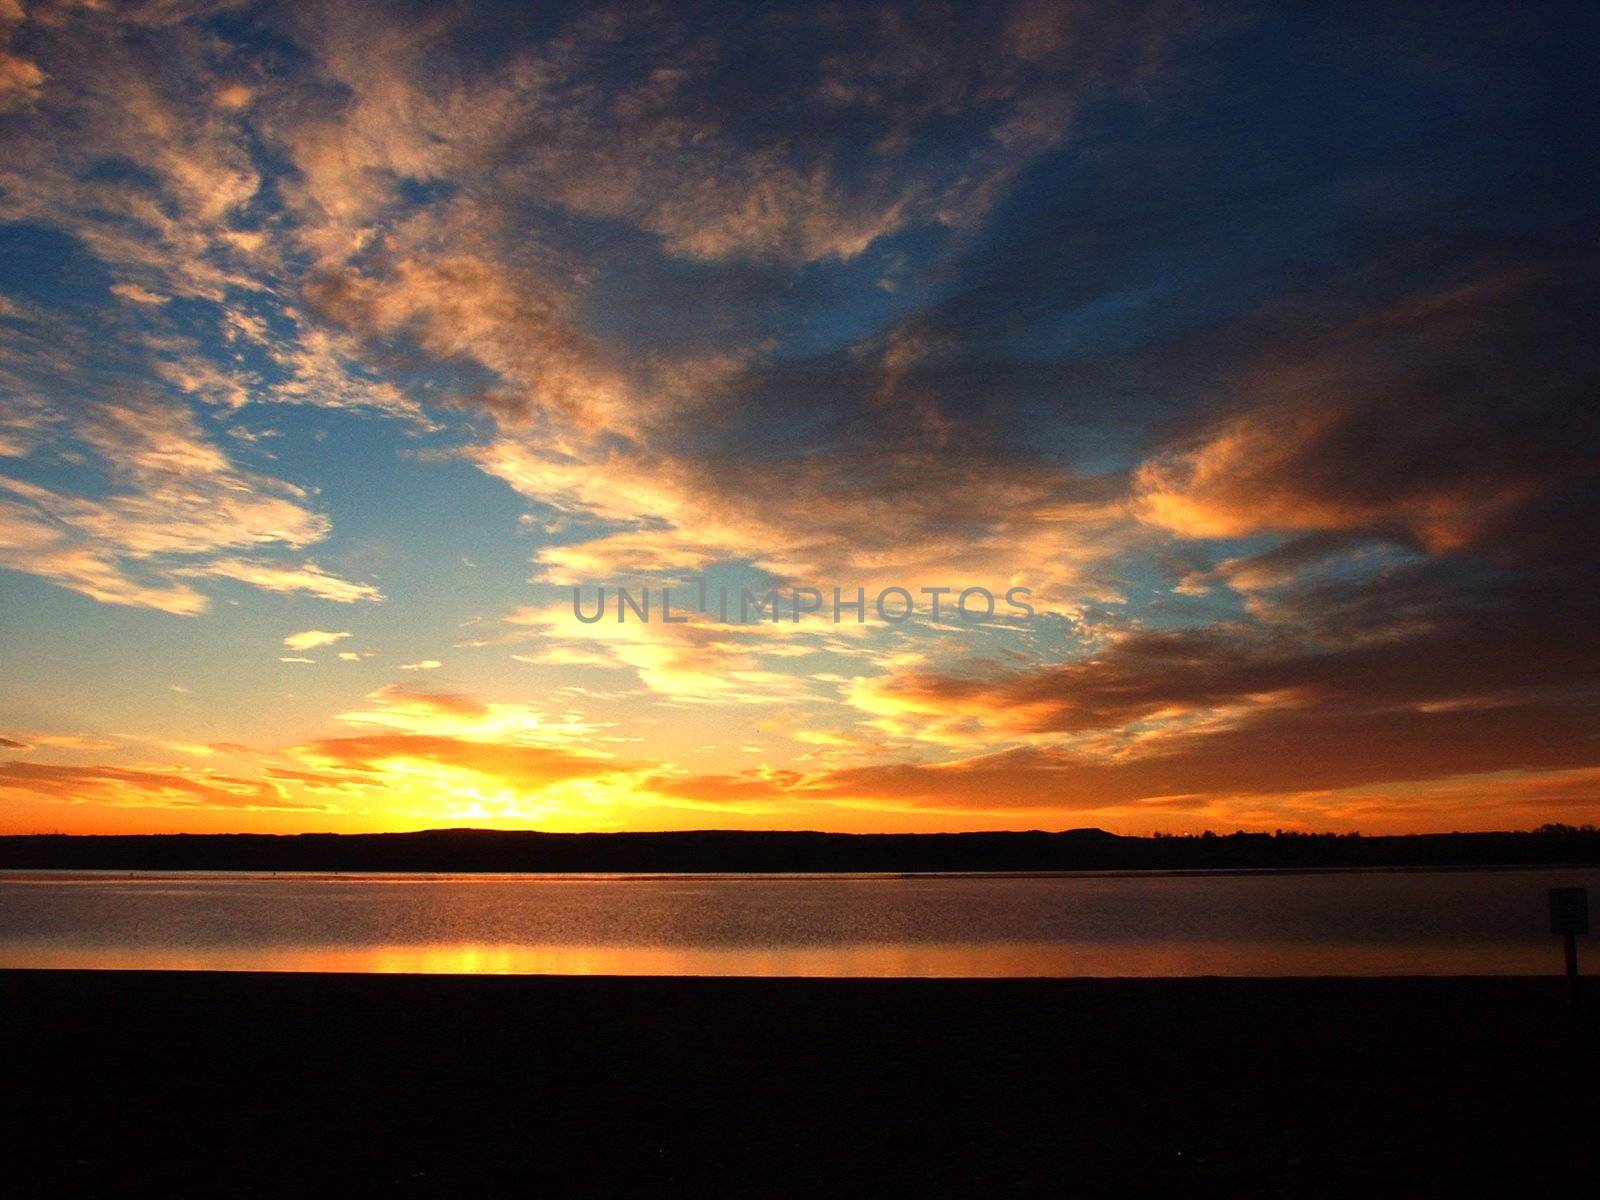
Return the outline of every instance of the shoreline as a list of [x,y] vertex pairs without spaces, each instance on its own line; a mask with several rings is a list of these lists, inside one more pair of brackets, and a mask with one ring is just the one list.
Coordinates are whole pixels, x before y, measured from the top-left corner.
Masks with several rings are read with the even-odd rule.
[[1587,1007],[1570,1011],[1560,977],[1065,979],[856,979],[569,976],[440,976],[4,970],[0,990],[17,1037],[0,1067],[0,1117],[17,1194],[303,1195],[366,1189],[403,1196],[464,1194],[846,1196],[873,1194],[1088,1196],[1229,1194],[1235,1196],[1557,1194],[1583,1186],[1600,1162],[1593,1138],[1594,1080],[1600,1076],[1600,988],[1590,979]]
[[464,829],[364,834],[0,835],[0,869],[325,872],[580,875],[888,875],[959,873],[1006,875],[1048,873],[1327,871],[1334,870],[1600,865],[1600,830],[1564,827],[1542,831],[1388,835],[1235,832],[1223,835],[1123,836],[1097,829],[909,834],[733,830],[585,833]]
[[459,870],[354,868],[345,870],[306,868],[156,868],[0,867],[0,879],[14,876],[177,877],[211,876],[288,877],[300,880],[357,878],[454,881],[475,879],[610,880],[633,882],[697,880],[701,881],[776,880],[1004,879],[1226,877],[1537,872],[1600,869],[1600,863],[1577,861],[1542,863],[1435,864],[1388,866],[1257,867],[1051,870],[803,871],[522,871],[506,869]]

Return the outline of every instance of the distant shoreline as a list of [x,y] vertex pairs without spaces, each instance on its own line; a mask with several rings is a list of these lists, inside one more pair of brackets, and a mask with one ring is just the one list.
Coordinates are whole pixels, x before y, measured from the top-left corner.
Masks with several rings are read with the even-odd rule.
[[1600,862],[1554,862],[1550,863],[1504,863],[1337,867],[1145,869],[1096,869],[1045,871],[758,871],[736,872],[686,871],[557,871],[485,870],[478,871],[279,868],[201,868],[171,869],[55,867],[0,867],[0,875],[15,877],[21,875],[173,876],[204,875],[333,878],[365,877],[449,881],[471,878],[587,879],[626,882],[675,881],[731,881],[754,879],[839,880],[1012,879],[1177,878],[1393,874],[1498,873],[1600,869]]
[[459,829],[381,834],[0,835],[0,870],[211,871],[428,874],[783,875],[1155,875],[1514,869],[1600,866],[1600,833],[1593,830],[1392,835],[1274,834],[1126,837],[1096,829],[954,834],[846,834],[803,832],[719,831],[629,833],[556,833]]

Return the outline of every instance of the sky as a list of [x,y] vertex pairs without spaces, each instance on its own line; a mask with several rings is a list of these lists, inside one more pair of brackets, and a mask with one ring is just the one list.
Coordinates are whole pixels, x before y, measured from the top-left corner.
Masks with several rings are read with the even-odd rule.
[[[367,831],[469,826],[563,830],[746,828],[916,831],[1097,826],[1115,831],[1505,829],[1600,818],[1600,637],[1596,637],[1600,127],[1594,103],[1600,11],[1591,6],[1139,3],[510,4],[0,0],[0,832]],[[720,620],[717,596],[779,595],[779,619]],[[651,620],[616,603],[650,591]]]

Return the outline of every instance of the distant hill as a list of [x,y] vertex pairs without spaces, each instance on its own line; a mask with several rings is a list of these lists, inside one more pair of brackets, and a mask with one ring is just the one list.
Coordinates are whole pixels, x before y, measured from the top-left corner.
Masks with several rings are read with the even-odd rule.
[[811,832],[721,831],[630,833],[555,833],[458,829],[379,834],[69,836],[27,835],[0,837],[0,868],[161,870],[447,871],[456,872],[861,872],[1266,869],[1330,869],[1575,864],[1600,865],[1600,832],[1560,827],[1532,832],[1458,833],[1393,836],[1240,833],[1126,838],[1097,829],[939,834],[846,834]]

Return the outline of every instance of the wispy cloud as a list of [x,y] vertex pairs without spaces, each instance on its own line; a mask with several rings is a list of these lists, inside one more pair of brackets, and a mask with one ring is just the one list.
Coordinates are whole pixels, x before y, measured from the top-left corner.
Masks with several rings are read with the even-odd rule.
[[323,806],[288,797],[270,783],[211,773],[181,773],[177,771],[100,766],[61,766],[12,760],[0,764],[0,791],[32,794],[49,799],[76,803],[91,802],[109,805],[190,809],[194,808],[314,810]]
[[95,457],[108,490],[98,497],[80,495],[0,474],[0,563],[41,576],[102,601],[192,615],[208,608],[208,598],[183,580],[208,576],[234,578],[273,590],[308,589],[335,599],[377,599],[375,589],[331,576],[312,565],[278,566],[255,564],[219,552],[274,546],[298,549],[327,536],[329,523],[306,505],[304,489],[237,468],[186,410],[155,402],[135,406],[98,403],[80,407],[72,424],[73,441]]
[[282,644],[290,649],[303,651],[332,645],[353,635],[348,631],[337,632],[318,630],[306,630],[288,635],[282,639]]

